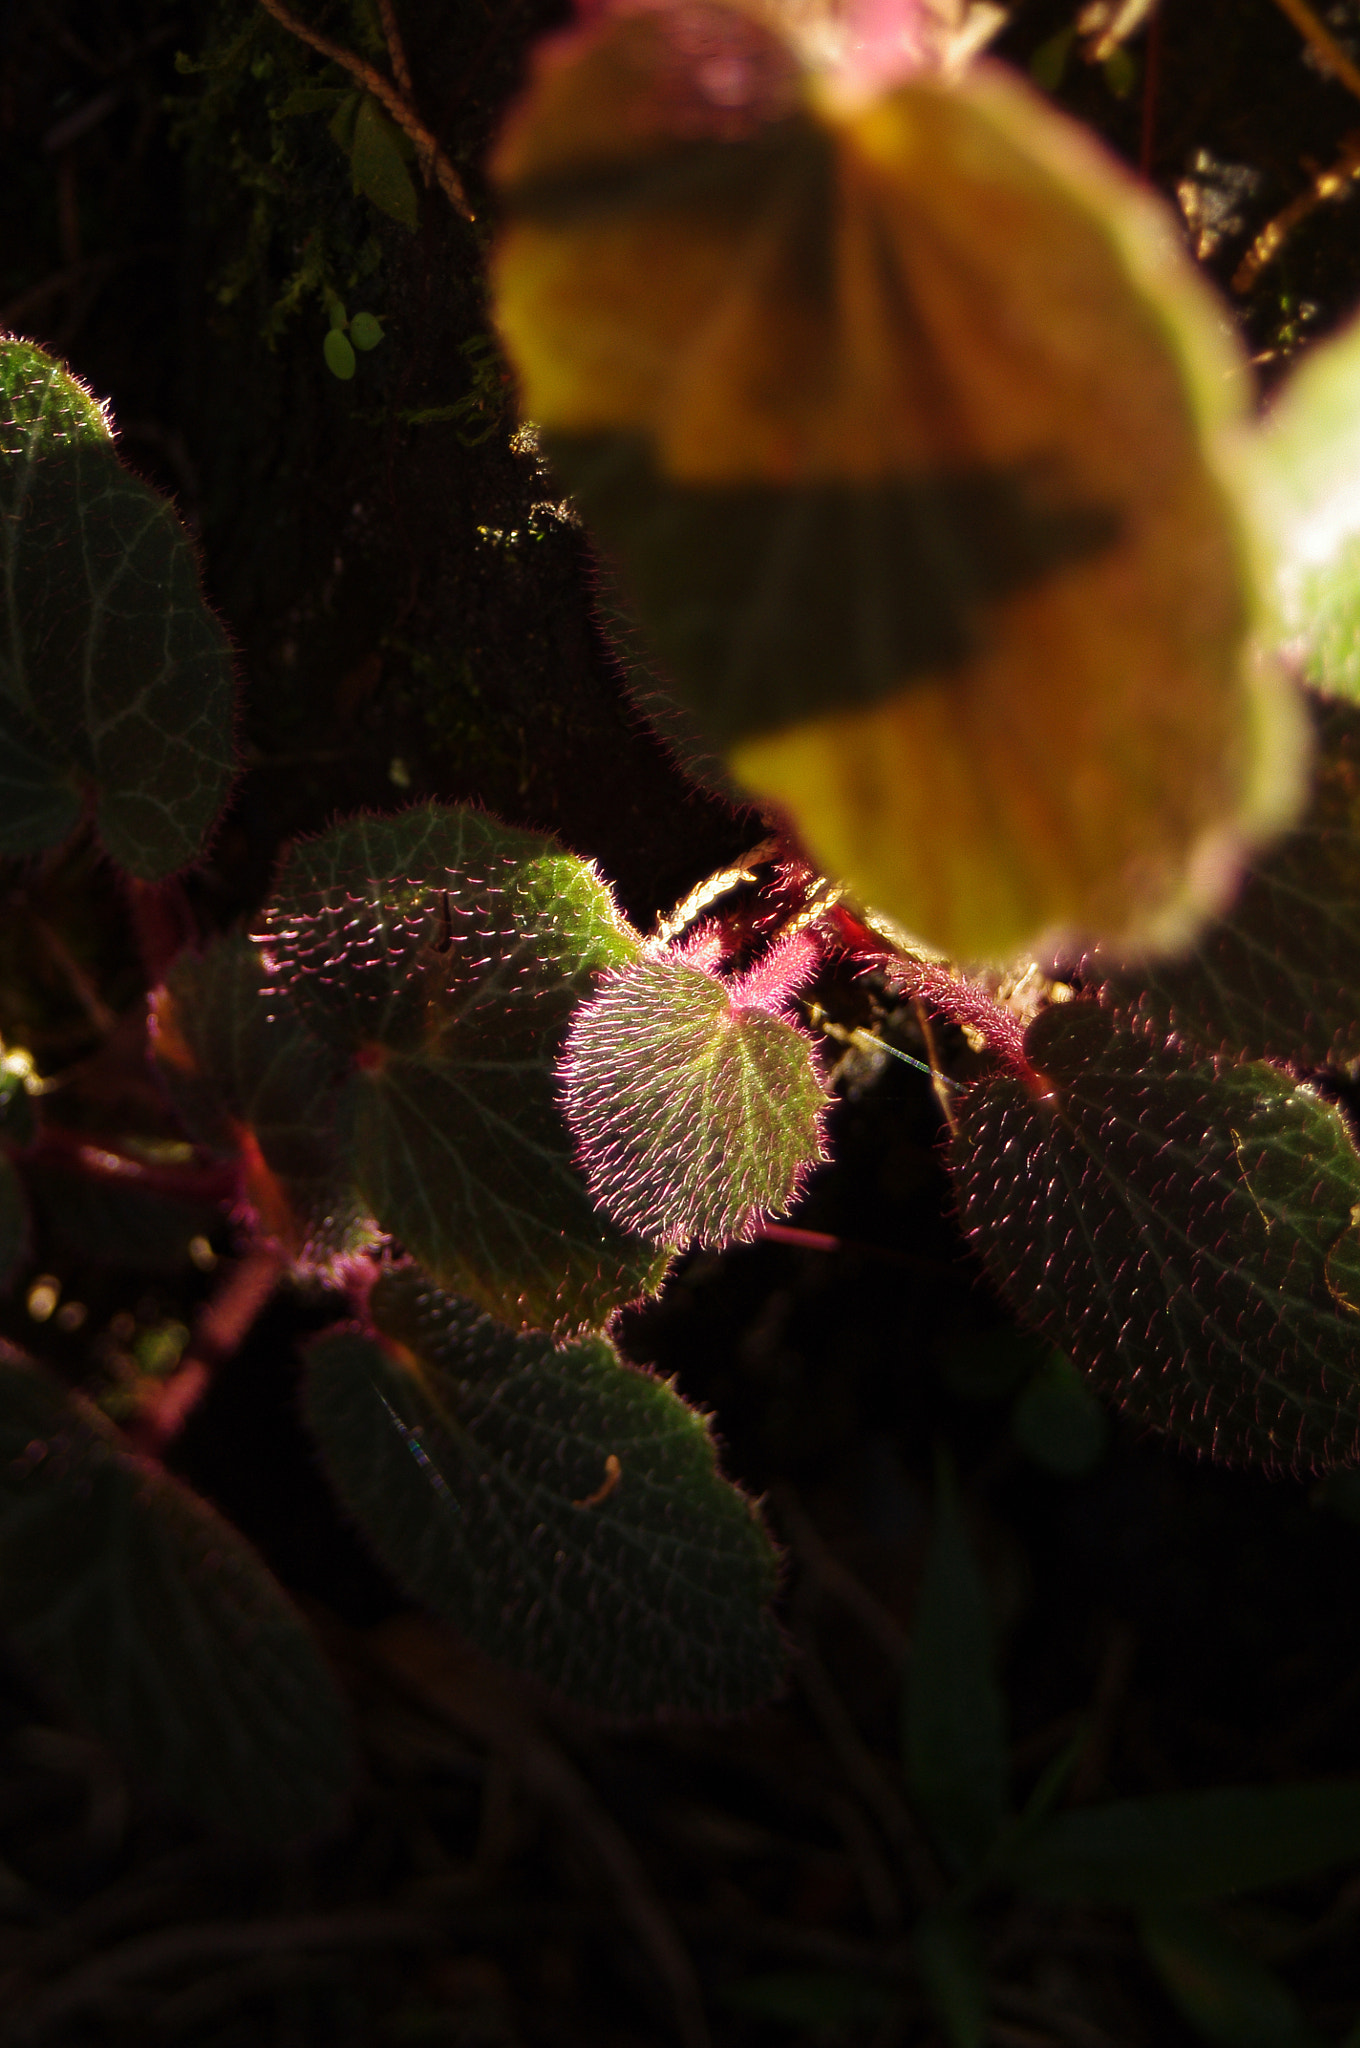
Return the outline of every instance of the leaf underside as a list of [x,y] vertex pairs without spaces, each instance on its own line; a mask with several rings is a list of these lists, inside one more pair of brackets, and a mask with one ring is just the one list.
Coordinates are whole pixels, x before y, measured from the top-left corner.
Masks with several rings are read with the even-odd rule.
[[291,1841],[332,1821],[349,1785],[351,1757],[347,1710],[307,1627],[245,1540],[209,1506],[159,1469],[122,1451],[101,1416],[70,1399],[56,1382],[7,1351],[0,1356],[0,1621],[17,1649],[68,1706],[124,1755],[166,1796],[212,1823],[269,1844]]
[[720,1476],[706,1423],[667,1384],[624,1363],[603,1334],[559,1345],[541,1332],[514,1333],[464,1301],[446,1297],[407,1268],[379,1281],[369,1306],[383,1338],[356,1330],[324,1335],[308,1349],[307,1414],[336,1488],[402,1586],[486,1650],[588,1708],[629,1717],[673,1709],[717,1714],[748,1708],[777,1688],[784,1659],[768,1604],[775,1582],[775,1555],[752,1503]]
[[1023,1320],[1043,1330],[1134,1416],[1218,1457],[1308,1469],[1352,1458],[1360,1447],[1360,1241],[1353,1215],[1360,1200],[1360,1161],[1340,1111],[1268,1065],[1197,1062],[1113,1030],[1093,1003],[1049,1009],[1027,1033],[1026,1052],[1041,1078],[984,1080],[959,1098],[951,1163],[966,1227],[995,1282]]
[[36,852],[66,836],[82,812],[82,790],[92,791],[96,826],[107,853],[136,877],[155,880],[198,857],[225,800],[234,769],[232,672],[225,635],[202,599],[193,551],[168,502],[121,466],[100,408],[58,364],[28,343],[0,343],[0,791],[8,796],[0,852]]

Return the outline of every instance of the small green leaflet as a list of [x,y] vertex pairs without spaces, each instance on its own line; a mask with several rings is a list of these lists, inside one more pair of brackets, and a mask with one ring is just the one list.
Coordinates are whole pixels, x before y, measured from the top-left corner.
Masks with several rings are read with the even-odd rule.
[[1082,962],[1082,978],[1089,984],[1104,978],[1100,999],[1153,1036],[1170,1033],[1207,1052],[1280,1060],[1296,1066],[1352,1068],[1360,1058],[1360,705],[1318,698],[1312,707],[1319,738],[1313,799],[1301,824],[1254,861],[1228,914],[1208,929],[1188,955],[1138,969],[1107,968],[1097,950]]
[[110,1424],[12,1351],[0,1351],[0,1621],[16,1651],[69,1708],[105,1738],[167,1797],[216,1825],[268,1844],[286,1843],[333,1820],[350,1784],[351,1746],[347,1710],[310,1632],[250,1546],[215,1511],[158,1468],[123,1451]]
[[0,340],[0,795],[4,800],[0,852],[27,854],[56,843],[74,828],[91,793],[98,836],[111,857],[138,878],[156,880],[198,857],[226,798],[234,767],[231,664],[223,631],[202,600],[193,551],[169,504],[120,465],[102,409],[60,365],[27,342]]
[[584,1706],[628,1717],[675,1709],[709,1713],[738,1712],[769,1696],[779,1683],[784,1656],[769,1605],[776,1579],[775,1553],[753,1503],[720,1475],[708,1426],[666,1383],[626,1364],[603,1334],[560,1345],[541,1332],[516,1333],[405,1267],[378,1281],[369,1304],[376,1329],[329,1332],[309,1346],[306,1411],[335,1488],[403,1587],[484,1649]]
[[1360,1160],[1340,1111],[1263,1062],[1221,1067],[1189,1059],[1114,1030],[1107,1013],[1084,1001],[1053,1007],[1031,1025],[1024,1044],[1036,1076],[984,1080],[958,1097],[951,1161],[965,1225],[995,1282],[1019,1315],[1054,1341],[1136,1417],[1219,1457],[1306,1469],[1355,1457],[1360,1433]]
[[714,975],[678,960],[652,959],[633,962],[606,978],[598,994],[578,1009],[570,1026],[561,1067],[563,1105],[594,1200],[620,1226],[662,1245],[719,1245],[750,1236],[760,1215],[787,1213],[809,1168],[825,1156],[822,1129],[828,1096],[807,1037],[783,1018],[743,1005]]
[[609,1225],[590,1200],[556,1097],[555,1066],[570,1015],[599,973],[635,958],[640,946],[595,870],[540,835],[511,830],[471,809],[426,805],[387,820],[358,818],[292,850],[262,921],[261,939],[275,993],[317,1038],[342,1056],[349,1070],[336,1111],[340,1142],[361,1199],[382,1228],[396,1236],[441,1285],[468,1294],[506,1320],[560,1331],[602,1321],[617,1306],[659,1286],[667,1255]]

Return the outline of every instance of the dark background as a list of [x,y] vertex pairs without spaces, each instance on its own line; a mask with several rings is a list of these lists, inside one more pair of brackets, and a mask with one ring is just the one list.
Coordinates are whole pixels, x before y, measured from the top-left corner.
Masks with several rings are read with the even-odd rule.
[[[623,1345],[717,1414],[729,1471],[763,1496],[789,1556],[783,1611],[801,1652],[785,1699],[737,1726],[595,1729],[462,1660],[455,1683],[330,1501],[295,1415],[295,1340],[338,1311],[323,1297],[277,1298],[192,1417],[173,1462],[241,1524],[317,1620],[353,1690],[365,1770],[344,1837],[274,1858],[205,1834],[163,1809],[11,1672],[0,1696],[0,2000],[50,2042],[641,2044],[697,2036],[686,1984],[698,1981],[719,2043],[932,2041],[905,1959],[914,1902],[897,1832],[899,1651],[928,1533],[934,1445],[953,1449],[1002,1644],[1019,1793],[1084,1729],[1072,1799],[1350,1772],[1360,1709],[1360,1536],[1345,1487],[1216,1470],[1113,1422],[1080,1476],[1061,1477],[1023,1448],[1014,1419],[1035,1355],[1009,1328],[954,1227],[931,1085],[901,1066],[855,1060],[844,1068],[834,1151],[796,1220],[840,1249],[769,1243],[688,1260],[655,1307],[625,1319]],[[480,219],[472,230],[429,193],[414,237],[356,196],[323,114],[276,114],[293,90],[334,76],[246,0],[0,0],[0,327],[32,336],[111,401],[125,460],[177,500],[239,654],[243,780],[208,860],[180,889],[130,895],[84,852],[0,873],[0,1033],[66,1081],[51,1113],[76,1129],[148,1135],[169,1127],[144,1065],[142,992],[177,942],[220,928],[259,904],[283,842],[357,806],[470,797],[597,860],[643,928],[760,835],[759,822],[690,784],[628,698],[626,668],[595,624],[589,547],[532,452],[515,450],[513,399],[488,333],[480,264],[491,217],[479,166],[534,39],[564,14],[541,0],[397,0],[422,111],[466,176]],[[1232,219],[1205,264],[1225,287],[1251,239],[1360,128],[1360,104],[1304,61],[1299,36],[1268,0],[1165,0],[1155,46],[1137,38],[1127,80],[1070,58],[1059,97],[1173,198],[1188,177],[1196,224]],[[211,1281],[169,1254],[165,1216],[79,1204],[60,1176],[40,1208],[37,1261],[87,1313],[77,1329],[31,1320],[20,1289],[0,1328],[108,1397],[198,1305]],[[1019,1907],[1002,1897],[983,1911],[1001,2044],[1117,2048],[1189,2041],[1119,1915]],[[1319,208],[1234,309],[1267,384],[1360,300],[1360,212],[1350,200]],[[1333,2040],[1360,2014],[1359,1887],[1332,1878],[1238,1908],[1238,1929],[1283,1968]],[[839,1973],[841,2012],[784,2023],[739,2010],[750,1978],[797,1968]],[[324,367],[321,280],[386,323],[386,339],[343,385]],[[1019,64],[1072,22],[1072,0],[1021,0],[998,49]],[[374,1647],[412,1629],[429,1686],[403,1691]],[[847,1022],[881,1018],[885,1000],[846,977],[823,992]],[[348,5],[307,13],[353,45],[364,32]],[[209,1209],[202,1224],[224,1263],[240,1248]],[[1328,17],[1360,41],[1360,6]],[[528,1714],[538,1750],[504,1733]]]

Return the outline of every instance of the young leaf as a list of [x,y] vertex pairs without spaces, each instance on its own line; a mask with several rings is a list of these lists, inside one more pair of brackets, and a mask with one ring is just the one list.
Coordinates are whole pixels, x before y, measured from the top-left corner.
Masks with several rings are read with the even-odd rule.
[[0,1293],[4,1292],[19,1271],[28,1253],[30,1230],[28,1205],[22,1181],[17,1169],[5,1153],[0,1150]]
[[185,865],[199,854],[225,799],[233,771],[231,666],[224,634],[202,600],[192,550],[169,505],[119,464],[105,415],[78,383],[53,360],[25,341],[0,340],[0,788],[12,792],[0,846],[10,852],[39,850],[63,837],[78,816],[80,788],[94,790],[96,827],[108,853],[135,876],[153,880]]
[[381,1226],[398,1237],[441,1286],[460,1289],[506,1320],[560,1330],[602,1320],[614,1307],[660,1285],[666,1255],[612,1228],[596,1211],[576,1166],[555,1091],[555,1067],[570,1013],[601,971],[637,957],[639,945],[595,871],[539,835],[511,830],[476,812],[430,805],[384,820],[358,818],[292,850],[263,919],[263,942],[275,989],[312,1033],[348,1059],[338,1125],[357,1188]]
[[778,1685],[784,1657],[768,1604],[775,1584],[775,1555],[753,1504],[719,1475],[708,1426],[668,1385],[624,1363],[603,1334],[558,1346],[542,1332],[515,1333],[406,1268],[378,1281],[369,1304],[380,1335],[353,1330],[325,1334],[309,1348],[306,1412],[337,1490],[401,1585],[482,1647],[584,1706],[624,1716],[678,1708],[708,1713],[739,1711],[767,1697]]
[[367,93],[360,102],[355,115],[350,154],[354,190],[370,199],[374,205],[414,234],[419,220],[418,198],[403,156],[400,132],[377,100]]
[[1201,1909],[1181,1907],[1146,1911],[1140,1927],[1144,1949],[1172,2000],[1201,2035],[1224,2048],[1323,2048],[1307,2026],[1301,2008],[1286,1984],[1211,1914]]
[[1216,1456],[1307,1468],[1355,1456],[1360,1419],[1360,1239],[1360,1160],[1340,1111],[1269,1066],[1197,1063],[1113,1030],[1108,1015],[1089,1002],[1052,1007],[1032,1025],[1024,1043],[1036,1076],[985,1080],[958,1098],[951,1163],[966,1226],[997,1286],[1024,1319],[1045,1333],[1134,1415]]
[[940,1459],[934,1529],[915,1612],[904,1700],[904,1751],[910,1791],[951,1867],[963,1873],[977,1866],[994,1843],[1007,1813],[1008,1756],[1004,1728],[1004,1706],[995,1675],[995,1651],[986,1590],[973,1558],[951,1469]]
[[825,1156],[822,1131],[827,1095],[809,1039],[782,1018],[740,1003],[715,976],[678,960],[640,960],[615,971],[573,1016],[560,1066],[564,1110],[593,1199],[621,1227],[665,1246],[718,1245],[750,1236],[760,1215],[787,1213],[810,1167]]
[[340,329],[332,327],[326,334],[323,344],[323,355],[328,368],[338,380],[347,381],[354,377],[357,365],[354,350],[347,336]]
[[1021,1889],[1050,1899],[1152,1909],[1205,1902],[1233,1893],[1291,1882],[1343,1861],[1360,1860],[1360,1781],[1344,1780],[1283,1786],[1227,1788],[1128,1800],[1060,1813],[1018,1842],[1007,1862],[1008,1873]]
[[1314,705],[1319,742],[1313,799],[1301,824],[1252,864],[1229,912],[1206,931],[1190,954],[1142,969],[1107,968],[1097,948],[1081,964],[1088,984],[1106,975],[1100,999],[1157,1036],[1173,1032],[1185,1042],[1209,1052],[1279,1060],[1302,1066],[1348,1068],[1360,1059],[1360,705],[1318,699]]
[[597,10],[545,53],[493,161],[508,221],[493,265],[499,320],[530,416],[601,541],[672,682],[749,787],[790,814],[819,864],[953,958],[1008,957],[1053,929],[1096,931],[1146,946],[1182,937],[1227,891],[1234,848],[1291,817],[1300,796],[1303,727],[1290,691],[1243,657],[1253,603],[1247,550],[1221,473],[1223,427],[1240,421],[1246,371],[1163,213],[1075,127],[997,66],[948,77],[922,71],[878,97],[806,71],[792,46],[737,6]]
[[186,1128],[198,1141],[240,1161],[244,1188],[262,1227],[303,1265],[324,1266],[372,1241],[376,1233],[337,1145],[335,1126],[346,1067],[341,1058],[306,1031],[289,1007],[268,999],[260,952],[245,937],[236,935],[218,941],[201,956],[182,955],[151,999],[151,1030],[156,1062]]
[[350,1782],[350,1742],[346,1709],[309,1631],[250,1546],[215,1511],[162,1471],[124,1452],[105,1420],[12,1352],[0,1352],[0,1622],[19,1653],[66,1704],[132,1762],[167,1797],[213,1823],[272,1844],[321,1828],[333,1818]]
[[986,2038],[988,2001],[986,1971],[974,1932],[967,1922],[944,1910],[924,1913],[912,1933],[912,1956],[930,2004],[943,2029],[950,2048],[982,2048]]

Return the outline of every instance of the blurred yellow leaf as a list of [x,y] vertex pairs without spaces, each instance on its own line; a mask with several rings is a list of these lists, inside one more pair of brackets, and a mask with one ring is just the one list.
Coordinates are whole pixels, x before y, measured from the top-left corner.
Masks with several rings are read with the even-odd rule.
[[803,66],[792,46],[744,11],[699,1],[608,14],[548,45],[494,161],[509,219],[494,262],[499,323],[547,449],[575,491],[671,681],[752,792],[788,816],[820,864],[939,949],[963,959],[1002,957],[1061,934],[1149,950],[1181,943],[1230,890],[1244,847],[1291,817],[1302,786],[1303,722],[1291,691],[1248,650],[1256,600],[1226,462],[1248,393],[1245,369],[1165,214],[1081,132],[1000,67],[978,66],[957,80],[926,71],[877,94]]

